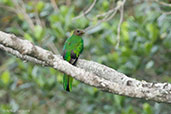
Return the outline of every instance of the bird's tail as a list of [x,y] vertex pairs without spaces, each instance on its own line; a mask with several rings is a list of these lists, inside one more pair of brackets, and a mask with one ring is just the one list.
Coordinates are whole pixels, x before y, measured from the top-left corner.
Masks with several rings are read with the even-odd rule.
[[63,80],[63,84],[64,90],[68,91],[69,93],[72,89],[72,84],[73,78],[72,77],[65,74],[64,73]]

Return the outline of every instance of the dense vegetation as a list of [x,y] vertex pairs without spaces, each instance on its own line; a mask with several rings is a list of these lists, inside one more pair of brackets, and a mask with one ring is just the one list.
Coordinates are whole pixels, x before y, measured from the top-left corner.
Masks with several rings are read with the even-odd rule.
[[[64,91],[62,85],[62,76],[63,74],[51,68],[44,67],[25,62],[0,50],[0,114],[12,114],[12,111],[20,111],[21,114],[26,113],[30,113],[35,114],[40,113],[45,114],[49,113],[54,114],[58,113],[62,114],[66,113],[71,114],[140,114],[169,114],[171,111],[169,104],[158,103],[150,101],[146,101],[141,99],[130,98],[123,96],[114,95],[100,91],[97,89],[86,85],[75,80],[73,86],[73,91],[70,93]],[[164,6],[154,1],[135,0],[131,1],[127,0],[124,13],[124,20],[121,26],[121,37],[120,45],[118,49],[115,48],[116,44],[117,28],[119,21],[119,14],[109,21],[101,23],[100,25],[88,31],[88,33],[84,36],[85,48],[81,58],[92,60],[113,68],[129,76],[140,80],[144,80],[152,82],[171,82],[171,15],[166,13],[167,12],[171,11],[171,7]],[[79,28],[83,29],[89,26],[95,25],[97,22],[96,15],[107,11],[116,6],[116,0],[98,0],[95,6],[88,15],[88,17],[94,20],[89,20],[83,16],[83,17],[73,21],[72,18],[78,15],[86,9],[94,0],[65,0],[56,0],[57,4],[57,8],[50,0],[0,0],[0,30],[3,31],[15,34],[40,46],[46,49],[55,51],[58,55],[61,53],[64,42],[75,28]],[[168,2],[167,0],[163,2]]]

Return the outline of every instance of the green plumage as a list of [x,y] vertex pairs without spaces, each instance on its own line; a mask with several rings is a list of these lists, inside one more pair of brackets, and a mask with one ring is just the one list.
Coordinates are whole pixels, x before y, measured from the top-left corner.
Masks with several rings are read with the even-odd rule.
[[[76,62],[80,54],[81,53],[82,53],[84,47],[83,46],[83,41],[82,37],[73,34],[73,35],[66,40],[63,48],[63,59],[74,65],[75,65]],[[63,86],[66,91],[71,91],[72,89],[72,81],[73,81],[72,77],[65,74],[63,78]]]

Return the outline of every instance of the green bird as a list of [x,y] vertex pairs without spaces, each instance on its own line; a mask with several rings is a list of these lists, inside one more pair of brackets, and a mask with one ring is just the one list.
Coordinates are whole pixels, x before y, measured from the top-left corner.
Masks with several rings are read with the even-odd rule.
[[[63,51],[63,59],[69,62],[70,64],[75,65],[77,61],[79,56],[82,52],[84,48],[84,45],[82,37],[81,37],[84,33],[84,31],[80,30],[74,30],[74,31],[73,35],[66,40],[64,44]],[[72,89],[72,83],[73,79],[72,77],[65,74],[64,75],[63,80],[63,84],[64,90],[68,91],[69,93]]]

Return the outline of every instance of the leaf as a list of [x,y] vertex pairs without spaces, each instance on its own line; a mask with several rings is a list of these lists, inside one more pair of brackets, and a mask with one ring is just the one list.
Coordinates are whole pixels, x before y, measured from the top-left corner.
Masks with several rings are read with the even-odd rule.
[[25,33],[24,36],[25,39],[30,41],[33,42],[33,40],[31,36],[29,35],[31,34]]
[[115,95],[114,98],[117,106],[122,107],[124,103],[125,99],[125,97],[123,96]]
[[2,82],[7,85],[9,83],[10,79],[10,75],[9,71],[7,71],[3,72],[3,73],[0,78],[1,78]]
[[42,27],[40,25],[36,25],[34,29],[35,29],[34,36],[35,34],[36,39],[41,40],[42,39],[44,35],[44,31]]
[[23,21],[24,19],[24,15],[20,13],[17,14],[19,19]]
[[5,5],[12,6],[13,6],[13,4],[12,0],[0,0],[0,4],[1,2],[4,3]]
[[148,103],[144,103],[143,106],[144,114],[153,114],[152,111],[151,107]]
[[147,24],[146,28],[149,33],[149,37],[153,42],[156,41],[156,40],[158,36],[159,31],[156,25],[154,24],[150,24],[152,23],[148,24]]
[[39,1],[36,6],[36,10],[39,12],[41,12],[45,5],[44,2],[40,1]]
[[110,4],[108,1],[109,0],[103,0],[102,5],[102,6],[104,9],[108,9]]
[[151,67],[155,64],[154,63],[152,60],[147,63],[145,68],[148,69],[153,68]]
[[67,6],[63,5],[60,7],[60,12],[62,15],[66,15],[67,14],[69,9],[68,8]]
[[146,42],[144,45],[145,50],[144,50],[147,55],[149,54],[153,45],[151,42]]
[[122,28],[121,30],[122,36],[123,34],[123,38],[125,41],[129,40],[128,25],[129,27],[128,22],[124,21],[126,22],[123,22],[121,28]]

